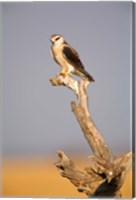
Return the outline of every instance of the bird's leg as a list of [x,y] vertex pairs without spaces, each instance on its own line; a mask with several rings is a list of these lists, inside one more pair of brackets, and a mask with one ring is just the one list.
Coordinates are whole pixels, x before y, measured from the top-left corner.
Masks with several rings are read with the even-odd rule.
[[69,71],[63,70],[61,72],[60,71],[58,75],[60,75],[64,77],[69,76],[71,73]]

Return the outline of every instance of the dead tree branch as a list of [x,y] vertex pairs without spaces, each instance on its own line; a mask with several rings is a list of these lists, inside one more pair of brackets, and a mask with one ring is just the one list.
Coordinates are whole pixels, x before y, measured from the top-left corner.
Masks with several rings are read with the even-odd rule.
[[84,80],[78,81],[73,78],[69,76],[64,77],[60,75],[50,80],[53,86],[65,86],[72,90],[76,94],[77,98],[77,102],[71,102],[71,107],[74,114],[83,132],[86,139],[92,150],[94,154],[90,159],[90,166],[85,168],[84,171],[80,171],[75,165],[62,151],[58,151],[58,155],[60,160],[56,162],[56,167],[61,170],[61,175],[69,179],[77,188],[78,192],[83,192],[89,197],[121,197],[120,189],[125,179],[127,173],[130,168],[132,155],[131,152],[121,156],[115,157],[113,155],[93,121],[89,113],[88,104],[87,87],[89,82]]

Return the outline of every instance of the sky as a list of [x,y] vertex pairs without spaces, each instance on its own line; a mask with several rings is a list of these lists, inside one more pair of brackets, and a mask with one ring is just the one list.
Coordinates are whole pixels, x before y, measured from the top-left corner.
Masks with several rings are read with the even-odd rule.
[[123,153],[130,151],[131,145],[131,82],[131,56],[131,14],[132,2],[28,2],[12,2],[8,3],[1,3],[2,7],[2,59],[3,63],[2,76],[2,107],[3,111],[2,120],[2,145],[3,143],[2,151],[4,156],[24,156],[39,155],[54,156],[59,148],[68,154],[84,154],[89,155],[92,153],[90,148],[84,137],[77,121],[71,110],[70,102],[77,99],[71,91],[64,87],[52,87],[48,79],[55,77],[61,68],[54,62],[50,53],[50,48],[51,44],[49,39],[52,34],[59,33],[77,50],[84,65],[86,70],[93,76],[96,82],[91,84],[88,88],[89,104],[89,109],[92,117],[97,127],[100,131],[106,142],[114,154]]

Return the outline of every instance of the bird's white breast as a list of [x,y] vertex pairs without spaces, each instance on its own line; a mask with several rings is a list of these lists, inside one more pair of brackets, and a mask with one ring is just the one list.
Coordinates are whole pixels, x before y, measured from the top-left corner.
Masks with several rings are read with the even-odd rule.
[[74,72],[74,67],[68,62],[63,53],[63,45],[54,45],[52,48],[53,54],[55,58],[60,65],[63,69],[70,72]]

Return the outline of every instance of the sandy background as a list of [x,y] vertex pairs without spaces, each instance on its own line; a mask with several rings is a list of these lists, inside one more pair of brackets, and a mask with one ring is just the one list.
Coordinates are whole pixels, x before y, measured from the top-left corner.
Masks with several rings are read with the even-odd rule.
[[[59,175],[59,171],[53,164],[57,159],[57,155],[56,158],[52,159],[42,158],[32,159],[8,159],[3,162],[3,196],[6,197],[66,197],[70,198],[74,197],[81,198],[85,198],[86,196],[85,194],[77,192],[76,187],[71,184],[67,179],[63,178]],[[121,189],[123,197],[124,198],[131,198],[132,194],[132,174],[131,170],[128,174],[124,184],[122,188]],[[80,159],[74,158],[73,159],[78,166],[83,170],[84,166],[88,166],[89,164],[89,159],[85,159],[85,156]]]

